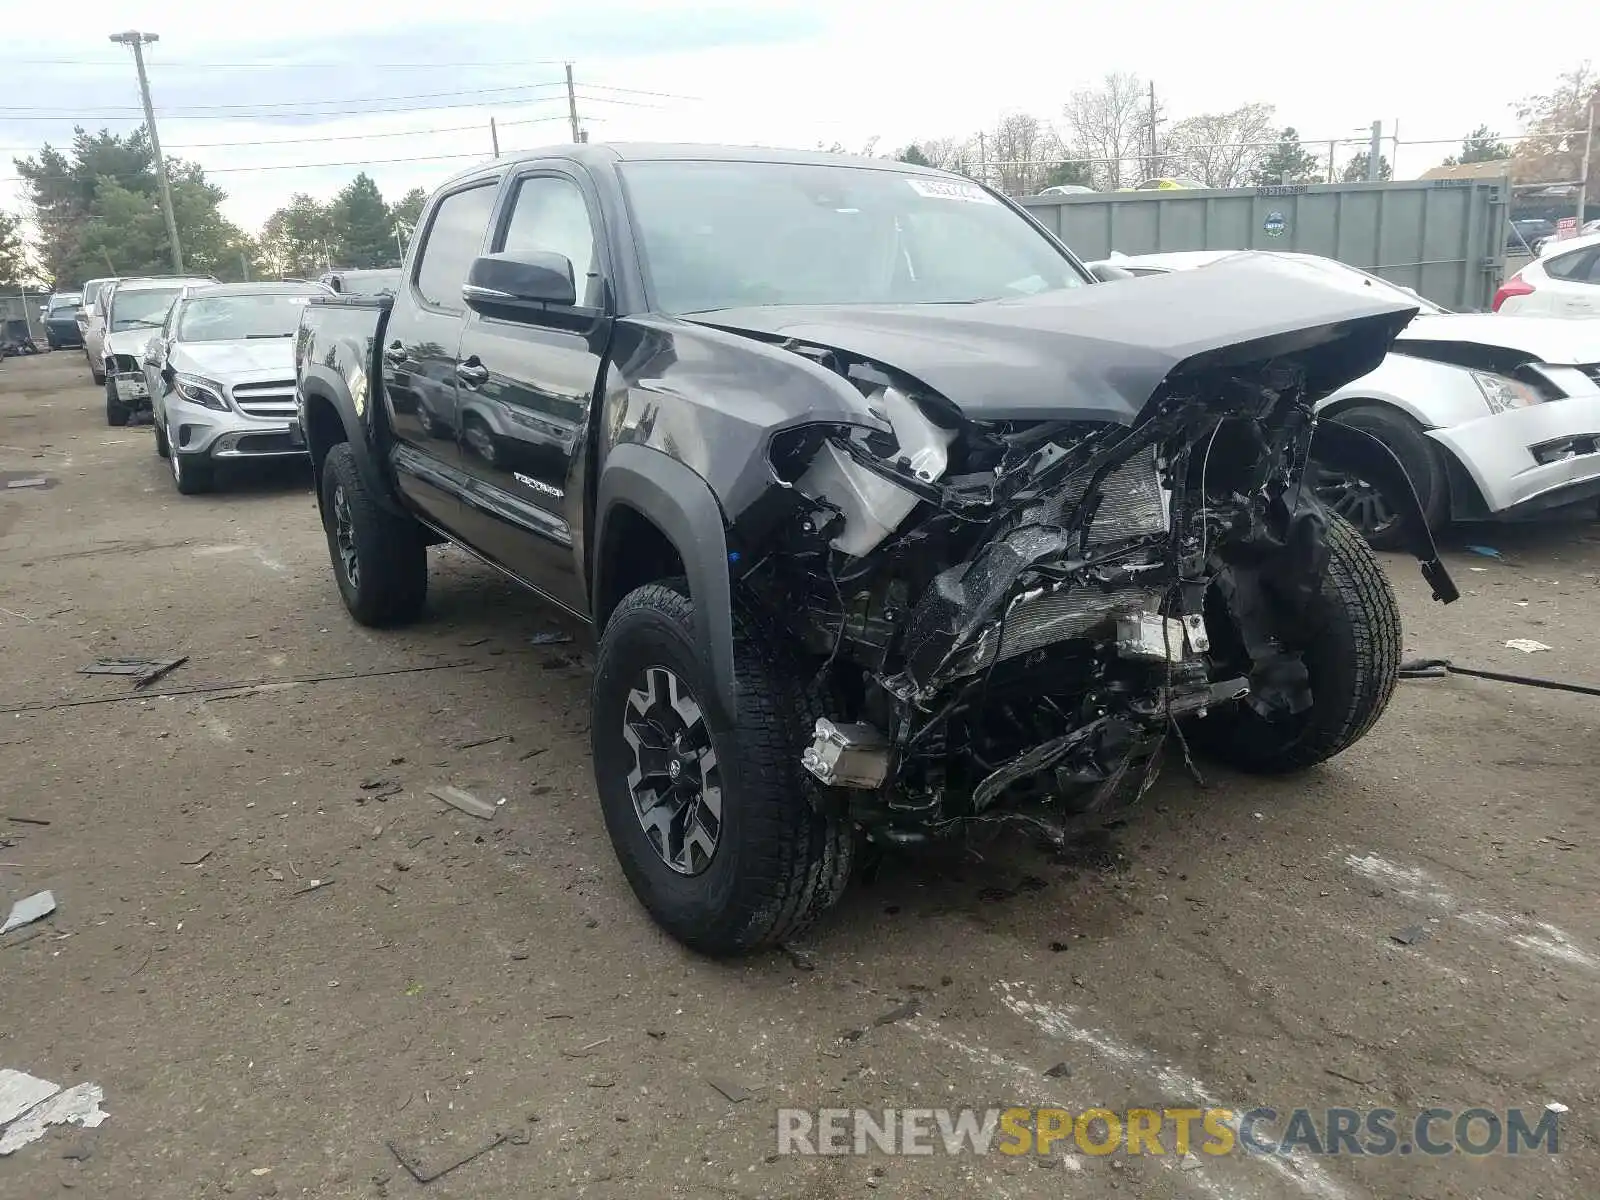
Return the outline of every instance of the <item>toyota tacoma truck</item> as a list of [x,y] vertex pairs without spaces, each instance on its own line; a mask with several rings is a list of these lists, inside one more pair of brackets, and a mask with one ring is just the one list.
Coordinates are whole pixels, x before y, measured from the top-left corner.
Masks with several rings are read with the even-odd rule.
[[452,541],[597,631],[590,734],[598,798],[622,870],[648,912],[675,937],[708,954],[744,953],[794,936],[838,900],[859,847],[920,843],[1033,809],[1084,818],[1143,793],[1169,743],[1256,772],[1289,772],[1319,763],[1358,741],[1386,709],[1402,647],[1396,601],[1372,550],[1305,482],[1310,450],[1386,489],[1437,600],[1456,598],[1401,464],[1364,432],[1315,421],[1317,400],[1376,366],[1417,308],[1391,293],[1357,294],[1292,261],[1247,259],[1122,287],[1106,286],[1020,206],[968,179],[885,160],[729,148],[577,145],[486,164],[455,177],[429,199],[394,296],[314,298],[296,334],[296,435],[310,452],[335,580],[352,617],[371,626],[409,622],[424,610],[428,545]]

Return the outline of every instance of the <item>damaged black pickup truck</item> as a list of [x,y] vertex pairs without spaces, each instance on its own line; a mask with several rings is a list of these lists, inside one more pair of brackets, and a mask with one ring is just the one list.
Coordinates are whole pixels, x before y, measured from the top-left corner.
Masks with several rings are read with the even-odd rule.
[[1371,550],[1304,482],[1309,454],[1375,482],[1403,512],[1436,599],[1455,599],[1400,463],[1365,434],[1314,420],[1316,400],[1375,366],[1416,310],[1387,295],[1357,294],[1283,259],[1243,260],[1123,287],[1105,286],[1018,206],[968,180],[887,161],[721,148],[582,146],[487,164],[456,177],[428,201],[395,297],[314,299],[297,335],[298,431],[310,449],[334,572],[347,609],[365,625],[407,622],[424,608],[428,545],[451,540],[597,629],[591,733],[597,791],[621,867],[646,908],[673,935],[710,954],[741,953],[791,937],[840,897],[858,845],[919,843],[1024,808],[1082,815],[1139,794],[1168,743],[1264,773],[1309,767],[1351,746],[1386,708],[1402,647],[1395,598]]

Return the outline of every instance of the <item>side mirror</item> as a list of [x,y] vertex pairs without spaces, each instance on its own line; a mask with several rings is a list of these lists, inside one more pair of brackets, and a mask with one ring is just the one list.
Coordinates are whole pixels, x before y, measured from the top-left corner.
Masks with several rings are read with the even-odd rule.
[[468,305],[476,310],[524,306],[575,305],[577,297],[573,265],[566,256],[555,252],[527,250],[494,254],[477,258],[472,264],[461,293]]
[[1087,264],[1090,273],[1100,282],[1111,282],[1136,278],[1135,274],[1110,262],[1103,261]]

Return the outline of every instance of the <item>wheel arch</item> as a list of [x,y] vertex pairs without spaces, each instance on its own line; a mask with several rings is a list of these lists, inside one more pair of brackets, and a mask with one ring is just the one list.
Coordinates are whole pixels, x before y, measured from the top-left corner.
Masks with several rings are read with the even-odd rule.
[[688,466],[662,452],[631,442],[613,447],[605,461],[597,491],[591,608],[595,629],[601,632],[619,601],[634,588],[682,572],[694,605],[696,639],[711,669],[714,691],[711,704],[724,728],[736,713],[737,689],[734,664],[732,601],[725,522],[722,509],[708,483]]
[[397,515],[408,515],[396,499],[380,468],[365,429],[356,415],[341,380],[337,383],[318,374],[308,374],[298,383],[298,401],[303,432],[311,458],[319,505],[321,501],[320,482],[327,455],[333,446],[342,442],[349,444],[364,482],[378,505]]

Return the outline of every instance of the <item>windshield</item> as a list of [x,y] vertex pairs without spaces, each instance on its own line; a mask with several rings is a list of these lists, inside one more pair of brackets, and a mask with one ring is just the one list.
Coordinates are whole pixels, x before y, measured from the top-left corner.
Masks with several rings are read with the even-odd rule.
[[76,295],[65,294],[50,297],[48,310],[50,315],[76,310],[80,304],[80,297]]
[[85,285],[82,302],[85,307],[92,306],[105,285],[103,281],[95,281]]
[[656,310],[683,313],[751,305],[973,302],[1083,286],[1089,283],[1042,233],[975,183],[864,167],[720,161],[634,162],[621,167]]
[[310,293],[194,297],[185,301],[178,315],[177,340],[185,342],[211,342],[269,338],[286,338],[294,335]]
[[180,288],[174,287],[157,289],[119,290],[113,296],[110,329],[114,332],[146,327],[159,328],[164,322],[165,317]]

